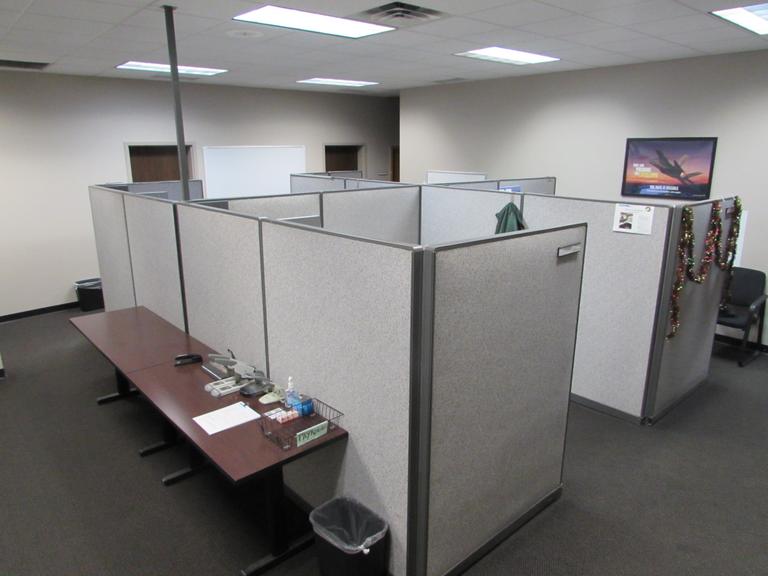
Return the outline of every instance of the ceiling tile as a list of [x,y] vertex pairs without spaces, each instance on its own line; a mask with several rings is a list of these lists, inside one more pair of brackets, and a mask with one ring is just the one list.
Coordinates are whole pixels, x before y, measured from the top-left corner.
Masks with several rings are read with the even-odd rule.
[[105,32],[114,26],[108,23],[90,21],[28,13],[24,13],[14,24],[14,29],[21,30],[39,32],[48,32],[65,35],[70,34],[87,36],[91,38]]
[[30,0],[0,0],[0,9],[20,12],[26,9],[29,4],[30,4]]
[[608,42],[627,41],[640,38],[646,38],[647,36],[637,31],[621,27],[615,27],[566,36],[563,38],[577,43],[597,46]]
[[610,27],[611,25],[605,22],[584,16],[576,15],[566,17],[553,19],[526,25],[519,27],[523,30],[547,36],[560,36],[597,30]]
[[632,29],[652,35],[659,36],[664,36],[698,30],[704,30],[714,28],[730,26],[721,19],[711,15],[703,14],[697,14],[692,16],[687,16],[654,22],[631,25]]
[[703,12],[708,12],[716,10],[727,9],[760,3],[763,0],[682,0],[678,0],[679,3],[699,10]]
[[688,44],[699,41],[713,41],[735,39],[752,38],[757,36],[753,33],[735,26],[727,25],[723,25],[718,27],[701,30],[691,30],[683,32],[675,32],[664,35],[668,40],[684,44]]
[[45,72],[64,74],[91,75],[97,75],[114,68],[115,64],[110,60],[104,60],[93,58],[86,59],[69,57],[64,57],[46,68]]
[[424,34],[402,30],[393,31],[375,35],[364,39],[366,41],[379,44],[404,47],[427,44],[435,41],[435,37]]
[[[280,0],[273,3],[282,7],[291,8],[306,11],[335,16],[348,17],[371,8],[387,3],[387,0]],[[268,4],[271,2],[264,2],[261,4]]]
[[462,40],[445,40],[418,46],[419,50],[436,54],[451,55],[460,52],[468,51],[482,47],[473,42],[466,42]]
[[102,22],[117,23],[136,12],[137,8],[135,7],[84,0],[68,0],[64,2],[60,0],[34,0],[28,9],[27,13]]
[[547,37],[541,35],[516,29],[503,29],[505,30],[467,36],[461,40],[476,43],[482,47],[491,46],[497,46],[509,48],[514,48],[519,45],[525,43],[544,39]]
[[246,0],[173,0],[172,5],[176,7],[175,13],[181,15],[190,15],[222,19],[229,19],[253,9],[258,6],[253,2]]
[[109,30],[98,37],[103,40],[120,40],[124,44],[129,44],[133,41],[140,43],[152,42],[153,43],[165,45],[166,41],[166,35],[164,30],[153,28],[120,25]]
[[[429,8],[443,12],[450,15],[466,15],[513,2],[502,0],[425,0],[416,4]],[[387,2],[381,1],[382,4]]]
[[546,0],[547,3],[556,6],[578,13],[585,13],[622,6],[652,1],[653,0]]
[[501,6],[472,14],[472,18],[478,19],[500,25],[516,27],[552,19],[563,18],[572,15],[572,13],[562,9],[538,2],[530,1],[526,1],[509,5]]
[[35,46],[44,46],[46,50],[52,50],[56,54],[56,47],[60,48],[59,53],[63,55],[67,53],[75,47],[87,44],[93,37],[80,33],[59,33],[48,31],[35,31],[12,29],[2,37],[2,44],[8,46],[14,46],[21,50],[34,49]]
[[54,51],[40,46],[24,49],[14,49],[0,43],[0,59],[39,62],[53,62],[61,56]]
[[755,37],[725,39],[717,40],[706,40],[690,42],[689,45],[693,48],[705,53],[712,54],[760,50],[764,50],[768,49],[768,42],[765,38],[754,36]]
[[660,39],[648,37],[644,38],[624,41],[604,43],[601,47],[605,49],[639,56],[642,53],[647,55],[652,53],[662,55],[668,52],[673,53],[677,53],[684,47],[678,44]]
[[[178,37],[199,32],[220,24],[219,20],[179,13],[174,15],[174,26]],[[160,7],[151,7],[143,10],[123,21],[123,25],[158,29],[165,31],[165,19],[163,11]]]
[[501,27],[487,22],[465,18],[455,17],[438,20],[430,23],[418,25],[410,28],[415,32],[450,38],[454,38],[497,30],[501,30]]
[[595,66],[607,66],[634,63],[642,61],[642,59],[636,56],[596,49],[588,47],[561,52],[561,59],[569,61],[583,63]]
[[83,58],[87,56],[97,57],[101,54],[114,54],[127,55],[131,58],[135,59],[132,55],[138,55],[157,50],[165,49],[165,45],[157,42],[146,42],[129,39],[112,38],[106,39],[102,37],[93,40],[87,44],[73,50],[69,55]]
[[672,0],[655,0],[650,2],[646,2],[597,11],[590,13],[592,17],[619,25],[627,25],[664,20],[677,17],[695,15],[697,12]]

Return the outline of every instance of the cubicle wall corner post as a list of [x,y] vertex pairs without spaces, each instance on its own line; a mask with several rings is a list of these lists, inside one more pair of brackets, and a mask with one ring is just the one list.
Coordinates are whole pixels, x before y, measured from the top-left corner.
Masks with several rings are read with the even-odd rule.
[[677,263],[677,249],[682,217],[682,206],[678,205],[670,208],[672,213],[668,223],[666,240],[656,309],[655,328],[649,353],[648,370],[642,407],[641,418],[641,423],[647,425],[652,424],[652,420],[661,369],[662,354],[669,324],[670,303],[669,296],[673,288]]
[[173,203],[173,212],[175,236],[179,275],[180,287],[180,293],[184,326],[185,333],[189,333],[189,327],[184,276],[183,267],[182,248],[181,243],[178,208],[178,204]]
[[417,240],[420,245],[422,241],[422,224],[423,202],[423,195],[422,190],[423,188],[420,184],[418,187],[418,221]]
[[[267,377],[271,378],[270,369],[268,330],[267,306],[266,285],[265,274],[264,253],[263,230],[263,220],[259,217],[258,222],[259,248],[260,254],[259,256],[261,277],[262,309],[264,336],[265,370]],[[321,207],[322,205],[322,195],[321,197]]]
[[319,196],[319,203],[320,223],[320,227],[324,229],[324,193],[320,191]]
[[427,569],[427,552],[428,532],[432,385],[433,336],[434,321],[435,255],[433,250],[416,249],[413,254],[412,276],[411,381],[408,506],[407,555],[406,576],[425,576]]

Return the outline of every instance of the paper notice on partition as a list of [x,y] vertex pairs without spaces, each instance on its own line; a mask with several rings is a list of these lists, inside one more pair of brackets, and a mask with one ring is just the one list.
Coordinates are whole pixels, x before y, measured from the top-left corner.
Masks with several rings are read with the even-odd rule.
[[624,233],[650,235],[652,230],[654,207],[650,206],[627,204],[616,204],[613,226],[613,231]]
[[205,430],[210,435],[239,425],[260,418],[260,414],[243,402],[239,402],[231,405],[193,418],[193,420]]

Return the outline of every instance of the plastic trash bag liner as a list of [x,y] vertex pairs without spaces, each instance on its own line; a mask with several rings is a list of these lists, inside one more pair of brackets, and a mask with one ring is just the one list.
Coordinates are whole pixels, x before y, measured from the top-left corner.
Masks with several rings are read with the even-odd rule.
[[342,497],[328,501],[312,511],[309,518],[315,533],[339,549],[348,554],[368,554],[371,547],[385,536],[388,529],[388,523],[354,499]]

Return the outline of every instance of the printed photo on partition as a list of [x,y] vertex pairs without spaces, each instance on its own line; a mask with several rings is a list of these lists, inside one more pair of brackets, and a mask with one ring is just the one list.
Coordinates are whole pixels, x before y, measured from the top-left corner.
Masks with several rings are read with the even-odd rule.
[[619,228],[623,229],[627,229],[632,230],[632,222],[633,216],[631,213],[623,212],[620,215]]
[[622,195],[668,198],[675,198],[685,200],[700,200],[709,198],[717,138],[632,138],[627,140],[622,190]]

